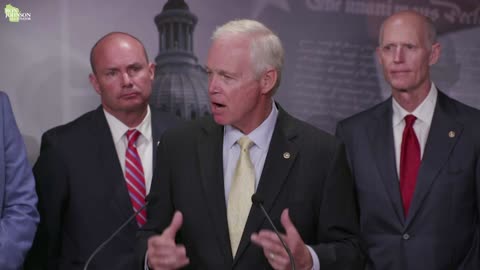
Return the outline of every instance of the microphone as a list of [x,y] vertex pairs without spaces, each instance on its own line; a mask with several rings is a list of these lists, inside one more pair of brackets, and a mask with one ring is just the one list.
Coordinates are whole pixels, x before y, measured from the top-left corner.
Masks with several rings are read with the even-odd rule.
[[136,217],[142,210],[144,210],[149,203],[149,202],[146,198],[146,201],[144,205],[130,216],[120,227],[116,230],[103,242],[99,245],[89,257],[83,269],[83,270],[87,270],[88,266],[93,259],[96,255],[98,253],[123,229],[126,225],[130,223],[130,221]]
[[284,241],[281,236],[266,210],[265,209],[263,205],[263,199],[256,193],[252,195],[251,199],[253,204],[259,206],[262,211],[264,215],[267,219],[272,227],[275,233],[281,242],[289,257],[291,268],[293,270],[295,270],[295,264],[293,256],[289,248]]

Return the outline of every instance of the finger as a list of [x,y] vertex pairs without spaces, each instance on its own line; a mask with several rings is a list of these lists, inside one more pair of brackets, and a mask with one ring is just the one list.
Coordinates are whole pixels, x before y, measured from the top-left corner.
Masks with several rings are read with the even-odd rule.
[[286,242],[289,246],[292,252],[295,262],[297,262],[301,265],[309,266],[313,265],[312,258],[310,253],[308,249],[290,218],[288,209],[284,209],[281,216],[281,222],[285,229],[286,233]]
[[286,253],[282,244],[276,235],[276,234],[270,231],[266,230],[263,230],[259,232],[261,233],[256,234],[252,234],[251,239],[252,242],[257,245],[261,247],[264,251],[267,256],[270,253],[272,253],[280,255],[285,255]]
[[174,267],[176,269],[181,268],[189,264],[189,259],[187,256],[185,247],[183,245],[179,245],[176,250],[177,258],[176,263]]
[[280,241],[275,233],[271,231],[267,230],[262,230],[258,233],[253,233],[251,236],[251,240],[255,242],[261,243],[268,242],[276,243],[277,242],[281,244]]
[[157,236],[153,236],[148,239],[148,249],[150,250],[163,249],[167,247],[171,247],[169,248],[175,247],[175,241],[162,235],[155,235]]
[[176,259],[171,257],[167,257],[169,258],[157,258],[148,262],[148,265],[150,269],[178,269],[184,267],[190,263],[189,258],[185,257]]
[[288,268],[290,265],[290,261],[288,255],[278,254],[273,252],[267,251],[264,248],[264,255],[267,259],[269,263],[272,267],[274,269],[288,269]]
[[189,259],[186,255],[185,247],[183,245],[179,245],[179,246],[174,248],[170,254],[163,254],[163,256],[159,257],[158,256],[158,261],[159,265],[163,268],[170,269],[177,269],[182,267],[188,264],[189,263]]
[[[271,242],[276,243],[281,246],[281,242],[278,236],[275,232],[268,230],[262,230],[258,233],[258,237],[261,239],[267,240]],[[284,241],[286,236],[282,234],[280,234],[280,238],[281,236]]]
[[281,270],[286,269],[290,266],[290,262],[289,259],[282,256],[273,255],[275,256],[273,257],[266,256],[269,263],[272,267],[273,269],[277,269]]
[[291,220],[289,216],[289,209],[287,208],[283,210],[281,216],[281,223],[285,230],[287,238],[295,237],[294,238],[300,237],[298,232],[295,226]]
[[182,225],[183,223],[183,216],[181,212],[180,211],[176,211],[169,226],[163,231],[162,236],[164,236],[170,239],[174,240],[176,235],[176,234]]
[[[152,255],[150,256],[158,258],[163,257],[172,257],[178,253],[178,247],[182,246],[181,245],[177,246],[173,245],[159,245],[152,249],[148,249],[148,252]],[[185,252],[182,253],[185,254]]]
[[152,252],[149,251],[148,257],[148,261],[150,266],[155,269],[159,268],[164,269],[175,269],[183,267],[189,263],[189,259],[186,255],[186,251],[184,245],[179,245],[174,247],[169,247]]

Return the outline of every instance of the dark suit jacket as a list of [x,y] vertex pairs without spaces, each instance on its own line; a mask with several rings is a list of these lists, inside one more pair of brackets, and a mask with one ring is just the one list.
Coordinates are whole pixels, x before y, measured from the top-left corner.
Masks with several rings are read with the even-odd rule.
[[[37,183],[41,221],[34,245],[26,264],[26,269],[46,269],[50,270],[63,269],[82,269],[90,254],[120,226],[133,212],[125,181],[109,127],[102,108],[100,107],[67,124],[51,129],[43,135],[40,155],[34,167],[34,172]],[[101,269],[130,270],[134,267],[135,249],[135,236],[138,229],[135,218],[95,257],[88,269]],[[152,132],[154,152],[161,133],[178,120],[152,109]]]
[[448,270],[461,269],[476,270],[480,269],[479,231],[480,185],[480,112],[448,97],[439,91],[436,106],[424,152],[413,199],[407,218],[404,218],[396,166],[393,139],[391,98],[375,107],[343,121],[338,125],[337,133],[345,142],[349,161],[355,181],[360,210],[360,220],[362,236],[367,246],[369,257],[366,269],[411,270]]
[[[152,183],[151,200],[148,209],[149,221],[139,233],[140,242],[139,267],[143,267],[147,240],[150,235],[161,233],[169,224],[175,210],[180,210],[184,217],[184,222],[177,236],[177,241],[185,245],[190,264],[186,269],[207,269],[211,270],[240,269],[270,269],[262,249],[250,242],[250,235],[263,228],[271,229],[259,207],[252,207],[236,257],[232,258],[229,239],[224,191],[222,156],[223,126],[215,124],[211,118],[205,118],[180,129],[172,130],[165,133],[159,146],[157,162],[157,174]],[[264,206],[280,228],[280,215],[283,209],[289,208],[291,217],[306,244],[311,245],[319,257],[322,270],[335,269],[359,269],[363,258],[357,238],[358,229],[357,212],[354,195],[354,190],[343,147],[334,137],[318,130],[290,116],[281,109],[280,111],[257,191],[264,200]],[[286,152],[291,153],[289,158],[283,157]]]

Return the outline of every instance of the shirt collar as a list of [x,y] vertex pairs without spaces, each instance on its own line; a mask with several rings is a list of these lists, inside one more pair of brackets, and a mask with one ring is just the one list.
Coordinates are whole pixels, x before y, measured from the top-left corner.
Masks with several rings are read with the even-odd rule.
[[393,115],[392,122],[393,126],[400,124],[406,115],[411,114],[415,116],[419,121],[426,123],[431,123],[433,116],[437,98],[438,94],[436,87],[432,81],[431,86],[429,93],[422,103],[411,113],[402,108],[398,102],[392,97],[392,101]]
[[242,136],[247,135],[249,139],[253,141],[255,145],[261,149],[268,149],[270,140],[275,126],[278,115],[278,110],[274,102],[272,102],[272,109],[268,117],[263,121],[261,125],[248,134],[243,134],[241,131],[230,125],[226,125],[224,131],[224,141],[228,148],[229,149],[235,145],[235,144]]
[[[111,131],[114,143],[117,144],[123,137],[128,130],[131,129],[118,119],[104,109],[103,109],[106,119]],[[147,113],[142,121],[138,126],[132,129],[137,129],[145,140],[149,141],[152,139],[151,135],[151,114],[149,106],[147,106]]]

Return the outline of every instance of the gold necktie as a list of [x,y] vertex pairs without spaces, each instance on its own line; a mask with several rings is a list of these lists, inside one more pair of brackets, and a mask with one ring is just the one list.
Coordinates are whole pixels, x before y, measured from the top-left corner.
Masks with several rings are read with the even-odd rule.
[[233,256],[236,254],[248,216],[251,206],[251,196],[253,195],[255,187],[255,172],[250,158],[249,149],[254,143],[246,136],[242,136],[237,142],[240,146],[241,150],[235,171],[231,187],[229,192],[227,214],[231,247]]

